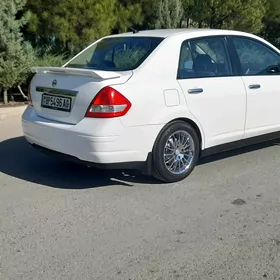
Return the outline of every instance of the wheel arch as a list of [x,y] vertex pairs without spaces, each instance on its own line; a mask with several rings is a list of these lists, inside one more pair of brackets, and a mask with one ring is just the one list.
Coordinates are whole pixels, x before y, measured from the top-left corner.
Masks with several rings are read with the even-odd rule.
[[199,139],[200,147],[201,151],[204,147],[204,135],[202,130],[196,122],[188,118],[183,117],[179,117],[179,118],[174,119],[167,124],[170,124],[176,121],[182,121],[187,123],[192,126],[197,134],[197,135]]
[[160,131],[157,136],[155,140],[153,145],[153,149],[152,150],[154,149],[154,146],[158,138],[162,131],[166,129],[166,127],[177,121],[182,121],[187,123],[193,127],[199,138],[200,150],[203,150],[205,146],[204,134],[202,129],[199,124],[195,121],[189,118],[183,117],[177,117],[179,118],[175,118],[165,124]]

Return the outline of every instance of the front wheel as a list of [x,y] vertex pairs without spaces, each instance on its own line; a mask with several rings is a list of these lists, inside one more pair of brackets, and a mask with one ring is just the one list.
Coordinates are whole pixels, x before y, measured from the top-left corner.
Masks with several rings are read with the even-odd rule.
[[154,177],[168,183],[177,182],[186,178],[193,170],[198,160],[200,148],[199,139],[195,131],[191,125],[182,121],[175,121],[177,122],[170,123],[159,135],[155,143],[153,151]]

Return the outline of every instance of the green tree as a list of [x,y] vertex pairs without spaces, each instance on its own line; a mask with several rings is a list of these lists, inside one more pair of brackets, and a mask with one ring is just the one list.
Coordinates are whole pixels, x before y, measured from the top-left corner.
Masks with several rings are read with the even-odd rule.
[[142,23],[138,25],[134,25],[135,28],[142,29],[144,30],[154,28],[156,22],[158,18],[157,19],[158,12],[158,8],[160,1],[161,0],[139,0],[135,1],[133,0],[129,0],[127,0],[132,2],[130,3],[137,3],[140,5],[142,14]]
[[182,0],[183,14],[182,20],[180,26],[183,27],[188,27],[186,28],[192,27],[196,27],[196,23],[193,20],[195,9],[195,0]]
[[244,31],[257,33],[261,31],[262,25],[262,19],[264,15],[265,11],[265,0],[198,0],[194,0],[192,8],[192,19],[197,22],[200,27],[221,28],[244,30]]
[[239,0],[240,2],[239,7],[238,5],[236,11],[234,14],[235,16],[229,19],[224,26],[226,28],[232,29],[259,34],[263,28],[263,18],[265,14],[266,10],[265,3],[266,5],[266,0]]
[[155,27],[158,28],[179,28],[182,21],[183,15],[183,8],[181,0],[163,0],[159,2],[158,7],[157,22],[156,20]]
[[116,21],[114,29],[116,33],[125,32],[130,28],[136,28],[141,25],[142,25],[144,19],[144,15],[142,10],[142,6],[140,1],[137,2],[132,0],[118,0],[116,3],[115,13],[116,15]]
[[266,11],[265,15],[263,19],[263,29],[261,35],[266,39],[272,43],[278,46],[280,45],[280,1],[278,0],[267,0],[266,3]]
[[21,10],[25,4],[25,0],[1,0],[0,3],[0,86],[3,90],[4,96],[4,104],[8,103],[8,90],[15,86],[19,86],[27,77],[29,73],[29,69],[33,61],[33,51],[30,44],[24,41],[20,30],[21,26],[27,22],[25,17],[18,19],[16,18],[17,12]]
[[116,23],[116,17],[115,12],[116,4],[116,0],[69,0],[65,1],[57,0],[28,0],[26,8],[31,12],[31,17],[29,23],[29,32],[39,36],[39,39],[60,45],[71,53],[79,51],[90,43],[103,36],[110,34]]

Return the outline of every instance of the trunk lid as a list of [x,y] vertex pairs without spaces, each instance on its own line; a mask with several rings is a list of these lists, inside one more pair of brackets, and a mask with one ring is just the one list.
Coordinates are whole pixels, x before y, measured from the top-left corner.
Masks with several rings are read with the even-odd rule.
[[118,72],[86,69],[81,69],[62,67],[34,67],[31,72],[36,73],[32,80],[30,87],[31,96],[34,108],[38,116],[55,121],[72,124],[76,124],[82,120],[92,100],[102,88],[106,86],[126,83],[133,74],[133,72],[131,71]]

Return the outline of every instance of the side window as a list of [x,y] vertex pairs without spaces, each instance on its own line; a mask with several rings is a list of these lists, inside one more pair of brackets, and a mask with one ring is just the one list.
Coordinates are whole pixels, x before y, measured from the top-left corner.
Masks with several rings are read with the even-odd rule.
[[226,44],[224,38],[216,37],[196,39],[187,41],[182,44],[179,63],[178,75],[178,79],[197,78],[229,76],[233,74],[229,57],[227,50]]
[[195,72],[193,68],[193,60],[192,55],[188,42],[186,42],[188,41],[184,42],[181,48],[180,58],[179,61],[178,78],[181,79],[195,77]]
[[245,38],[237,38],[233,37],[232,39],[238,55],[239,57],[243,73],[243,75],[258,75],[275,74],[275,72],[279,72],[280,55],[275,52],[261,43],[259,43],[254,40],[249,39]]

